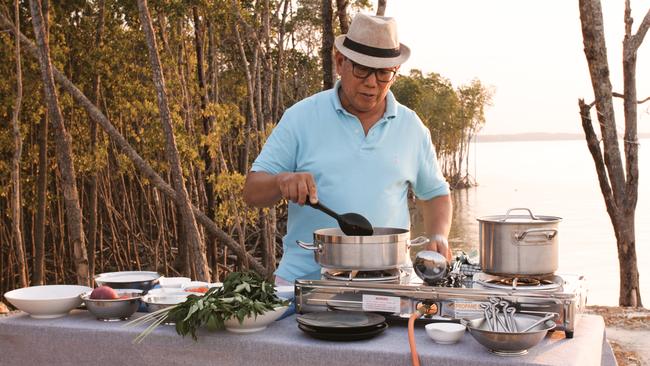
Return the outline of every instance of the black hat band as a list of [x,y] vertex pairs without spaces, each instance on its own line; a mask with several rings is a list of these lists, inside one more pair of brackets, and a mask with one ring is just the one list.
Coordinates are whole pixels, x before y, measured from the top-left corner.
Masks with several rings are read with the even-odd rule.
[[352,40],[345,36],[343,43],[344,46],[353,51],[366,55],[375,57],[386,58],[392,58],[400,56],[400,48],[388,48],[390,49],[372,47],[356,42]]

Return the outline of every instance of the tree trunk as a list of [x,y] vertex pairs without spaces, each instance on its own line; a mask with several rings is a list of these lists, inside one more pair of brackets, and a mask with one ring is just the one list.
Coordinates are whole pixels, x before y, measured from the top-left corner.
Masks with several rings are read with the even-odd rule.
[[347,34],[349,27],[349,21],[347,13],[347,9],[349,4],[349,0],[336,0],[337,8],[337,16],[339,20],[339,24],[341,32],[341,34]]
[[334,37],[332,25],[332,7],[331,0],[322,0],[321,9],[322,27],[323,27],[321,55],[323,71],[323,90],[327,90],[332,88],[334,84],[333,62],[333,58],[332,54],[334,42]]
[[378,16],[384,16],[387,4],[387,0],[378,0],[378,6],[376,14]]
[[[95,272],[95,259],[97,228],[97,189],[98,171],[93,169],[88,186],[88,243],[88,250],[89,270],[90,276],[94,276]],[[103,39],[105,4],[105,0],[100,0],[98,4],[98,12],[97,27],[95,41],[95,45],[99,50],[102,47]],[[90,140],[91,144],[90,149],[91,156],[95,156],[96,151],[97,133],[97,129],[96,122],[90,118]],[[96,105],[100,105],[101,74],[97,73],[94,78],[93,85],[93,92]]]
[[[177,202],[178,198],[174,189],[154,171],[150,164],[139,155],[110,121],[76,86],[58,70],[53,66],[52,70],[57,81],[88,114],[95,121],[104,129],[114,143],[133,163],[137,170],[158,189],[168,197]],[[218,227],[215,223],[196,207],[191,207],[198,222],[210,233],[214,235],[220,240],[240,258],[245,258],[253,269],[264,277],[267,273],[266,269],[251,255],[242,249],[239,244],[235,241],[225,232]],[[24,48],[34,57],[38,57],[38,51],[34,44],[21,33],[20,38]],[[0,11],[0,26],[5,30],[11,33],[15,32],[12,23]]]
[[595,97],[595,104],[603,142],[603,152],[601,152],[599,141],[594,131],[590,115],[591,106],[580,100],[579,105],[582,123],[588,147],[594,161],[601,191],[615,232],[618,251],[620,283],[619,306],[642,306],[635,246],[635,212],[638,193],[638,148],[636,98],[636,53],[650,25],[650,10],[646,15],[636,35],[631,34],[632,19],[630,13],[629,1],[626,1],[625,14],[625,33],[623,59],[625,126],[625,133],[624,137],[626,165],[624,170],[618,144],[618,139],[612,98],[613,94],[609,73],[601,5],[599,0],[579,0],[579,6],[585,53],[588,64]]
[[171,170],[174,189],[178,198],[179,208],[179,219],[182,223],[185,239],[191,252],[192,264],[198,280],[206,281],[210,279],[204,244],[201,240],[196,221],[192,211],[190,199],[185,186],[181,163],[177,148],[168,104],[164,78],[156,44],[155,36],[148,9],[146,0],[138,0],[138,5],[141,23],[146,37],[153,78],[156,89],[162,124],[166,140],[166,154]]
[[30,6],[33,25],[39,52],[39,61],[44,87],[44,92],[48,107],[49,115],[53,124],[55,136],[57,162],[60,173],[66,213],[66,223],[68,227],[69,242],[72,246],[78,285],[89,285],[88,265],[83,228],[82,217],[72,157],[71,139],[65,127],[59,106],[50,58],[49,46],[46,38],[40,0],[30,0]]
[[[33,266],[32,271],[32,285],[42,285],[46,283],[45,274],[45,235],[46,221],[48,173],[47,169],[48,165],[48,128],[49,120],[47,108],[45,109],[41,121],[39,128],[39,137],[37,138],[39,149],[39,159],[37,183],[37,209],[34,227],[35,234]],[[43,0],[42,4],[43,20],[46,39],[49,39],[49,4],[47,0]]]
[[42,116],[39,126],[39,135],[37,140],[38,148],[38,166],[37,189],[37,209],[34,227],[35,234],[34,247],[34,255],[32,271],[32,285],[41,285],[45,284],[45,230],[47,202],[47,164],[48,156],[47,152],[48,130],[48,115],[46,109]]
[[20,21],[19,0],[14,0],[15,16],[15,34],[16,96],[12,116],[12,126],[14,142],[14,153],[12,159],[11,177],[12,185],[11,197],[12,229],[14,239],[19,275],[19,279],[21,287],[28,287],[28,273],[22,229],[22,213],[21,196],[20,173],[20,164],[22,153],[22,139],[20,129],[20,115],[22,104],[23,93],[21,55],[20,46]]

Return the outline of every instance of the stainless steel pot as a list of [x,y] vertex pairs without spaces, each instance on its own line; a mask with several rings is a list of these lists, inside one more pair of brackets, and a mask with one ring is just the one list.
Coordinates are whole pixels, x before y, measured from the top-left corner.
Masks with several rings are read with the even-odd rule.
[[[536,216],[527,208],[514,208],[507,211],[506,215],[487,216],[478,218],[479,224],[480,264],[484,272],[497,275],[513,275],[540,276],[554,273],[558,267],[558,249],[559,245],[558,224],[562,219],[554,216]],[[516,210],[526,210],[528,215],[514,215],[510,213]]]
[[419,237],[410,241],[410,233],[407,229],[379,227],[375,227],[373,236],[347,236],[338,228],[318,229],[313,234],[314,243],[307,243],[297,240],[297,244],[303,248],[314,252],[315,261],[325,268],[344,270],[380,270],[398,268],[402,266],[407,260],[410,247],[422,245],[428,243],[429,239],[425,237]]

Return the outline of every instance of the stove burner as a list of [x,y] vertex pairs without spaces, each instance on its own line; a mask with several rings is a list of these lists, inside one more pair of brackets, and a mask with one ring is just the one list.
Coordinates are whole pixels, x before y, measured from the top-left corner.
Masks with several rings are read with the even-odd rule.
[[485,274],[486,273],[476,273],[473,280],[480,285],[487,288],[503,289],[507,289],[525,291],[554,291],[561,288],[563,282],[555,276],[542,278],[526,277],[503,277]]
[[392,270],[360,271],[327,270],[323,273],[323,277],[333,280],[344,281],[367,282],[389,282],[398,280],[401,274],[400,269],[394,269]]
[[515,288],[518,287],[537,287],[541,285],[549,285],[554,283],[553,281],[545,279],[527,278],[523,278],[515,277],[513,278],[504,278],[488,280],[486,282],[488,283],[505,285],[506,286]]

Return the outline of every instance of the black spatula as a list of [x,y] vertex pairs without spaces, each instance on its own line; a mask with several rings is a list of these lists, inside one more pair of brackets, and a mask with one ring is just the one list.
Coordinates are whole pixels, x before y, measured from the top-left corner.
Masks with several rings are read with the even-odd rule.
[[330,216],[336,219],[342,231],[349,236],[369,236],[373,234],[373,228],[370,222],[362,215],[355,213],[347,213],[340,215],[335,212],[321,203],[320,201],[314,204],[310,202],[309,198],[307,198],[306,204],[325,213]]

